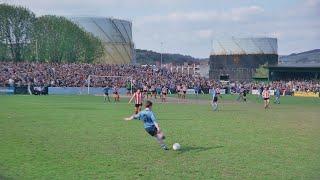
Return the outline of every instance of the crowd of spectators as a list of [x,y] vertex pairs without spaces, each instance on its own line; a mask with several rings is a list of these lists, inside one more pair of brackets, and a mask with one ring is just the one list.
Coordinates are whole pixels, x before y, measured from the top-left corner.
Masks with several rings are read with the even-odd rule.
[[[200,86],[203,88],[209,88],[210,82],[208,79],[198,76],[183,74],[184,73],[171,72],[166,69],[158,69],[153,66],[125,65],[90,64],[82,63],[72,63],[68,64],[50,63],[20,62],[0,62],[0,86],[5,86],[12,85],[18,86],[30,84],[34,86],[68,87],[84,87],[88,85],[88,78],[91,74],[90,82],[90,86],[95,87],[116,86],[121,87],[125,87],[132,81],[134,86],[142,87],[143,85],[154,86],[160,85],[174,88],[178,85],[182,84],[188,87]],[[120,77],[100,77],[102,76],[122,76]]]
[[231,83],[229,87],[230,87],[231,91],[236,92],[242,91],[240,90],[243,89],[250,91],[253,90],[260,90],[265,87],[266,87],[271,90],[273,90],[277,88],[283,93],[287,93],[291,94],[297,91],[304,92],[319,92],[320,90],[320,81],[312,80],[314,81],[308,80],[294,80],[290,81],[282,81],[262,82],[247,82],[237,83],[235,82]]
[[[172,72],[166,69],[159,69],[153,66],[125,65],[90,64],[82,63],[66,63],[62,64],[58,63],[19,62],[18,62],[0,62],[0,87],[7,86],[18,86],[29,85],[36,86],[67,87],[86,87],[88,84],[88,79],[89,75],[95,75],[90,77],[90,86],[95,87],[111,87],[115,86],[120,87],[128,87],[128,83],[132,82],[134,87],[153,86],[165,86],[174,91],[176,87],[180,85],[184,85],[191,88],[208,91],[213,85],[222,88],[228,87],[231,92],[237,92],[243,89],[249,90],[258,89],[262,87],[269,87],[270,89],[279,88],[283,91],[291,92],[298,91],[315,92],[319,91],[320,85],[319,81],[290,81],[258,82],[232,82],[225,84],[196,75],[192,75],[184,73]],[[98,76],[122,76],[120,77],[100,77]]]

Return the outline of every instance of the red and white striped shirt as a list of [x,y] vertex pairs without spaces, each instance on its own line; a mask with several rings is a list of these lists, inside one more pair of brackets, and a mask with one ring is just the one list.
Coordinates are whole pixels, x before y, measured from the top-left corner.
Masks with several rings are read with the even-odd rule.
[[142,97],[143,99],[142,94],[141,92],[139,93],[135,92],[134,94],[135,104],[142,104]]
[[270,95],[269,90],[264,90],[262,94],[263,96],[263,98],[270,98]]
[[187,91],[187,87],[184,85],[182,88],[183,91]]

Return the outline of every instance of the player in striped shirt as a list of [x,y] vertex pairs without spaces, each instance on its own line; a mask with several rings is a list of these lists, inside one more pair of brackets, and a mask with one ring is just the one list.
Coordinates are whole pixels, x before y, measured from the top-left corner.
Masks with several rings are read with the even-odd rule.
[[185,85],[183,85],[182,88],[182,99],[186,99],[187,86]]
[[155,100],[156,98],[156,87],[153,85],[151,85],[150,89],[151,95],[151,99],[154,95]]
[[217,97],[222,98],[220,90],[219,86],[218,88],[217,86],[216,91]]
[[115,85],[113,89],[114,98],[114,102],[120,102],[120,99],[119,90],[118,86]]
[[162,93],[161,98],[162,102],[166,102],[166,98],[168,90],[169,89],[165,86],[162,87],[161,95]]
[[182,98],[181,97],[181,85],[177,85],[176,90],[177,95],[178,93],[178,99]]
[[143,95],[147,97],[147,100],[149,98],[148,95],[149,97],[148,90],[149,89],[146,83],[143,87]]
[[269,108],[269,104],[270,94],[269,89],[266,87],[265,87],[262,93],[262,96],[264,100],[264,107],[265,109]]
[[134,98],[135,104],[135,114],[137,114],[141,111],[143,99],[143,95],[140,89],[137,89],[137,90],[133,95],[131,98],[128,103],[129,103],[129,105]]

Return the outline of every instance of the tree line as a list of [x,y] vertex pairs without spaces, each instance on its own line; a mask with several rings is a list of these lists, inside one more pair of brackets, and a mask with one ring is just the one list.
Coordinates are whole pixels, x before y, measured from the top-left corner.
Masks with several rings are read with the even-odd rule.
[[0,61],[28,61],[51,62],[85,62],[90,63],[100,60],[104,53],[104,45],[100,40],[71,21],[64,17],[51,15],[47,15],[36,17],[35,14],[25,7],[8,5],[9,4],[0,4]]
[[[148,50],[136,49],[135,48],[137,64],[138,63],[143,64],[154,64],[158,61],[159,63],[161,59],[161,53],[156,52]],[[175,54],[163,53],[162,55],[163,63],[171,63],[180,65],[186,62],[187,63],[194,63],[199,61],[200,59],[187,55]]]

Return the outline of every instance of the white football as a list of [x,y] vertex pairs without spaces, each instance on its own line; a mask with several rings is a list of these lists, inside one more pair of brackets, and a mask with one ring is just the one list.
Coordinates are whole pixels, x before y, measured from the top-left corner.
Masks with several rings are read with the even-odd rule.
[[181,147],[179,143],[174,143],[173,146],[173,150],[179,150]]

